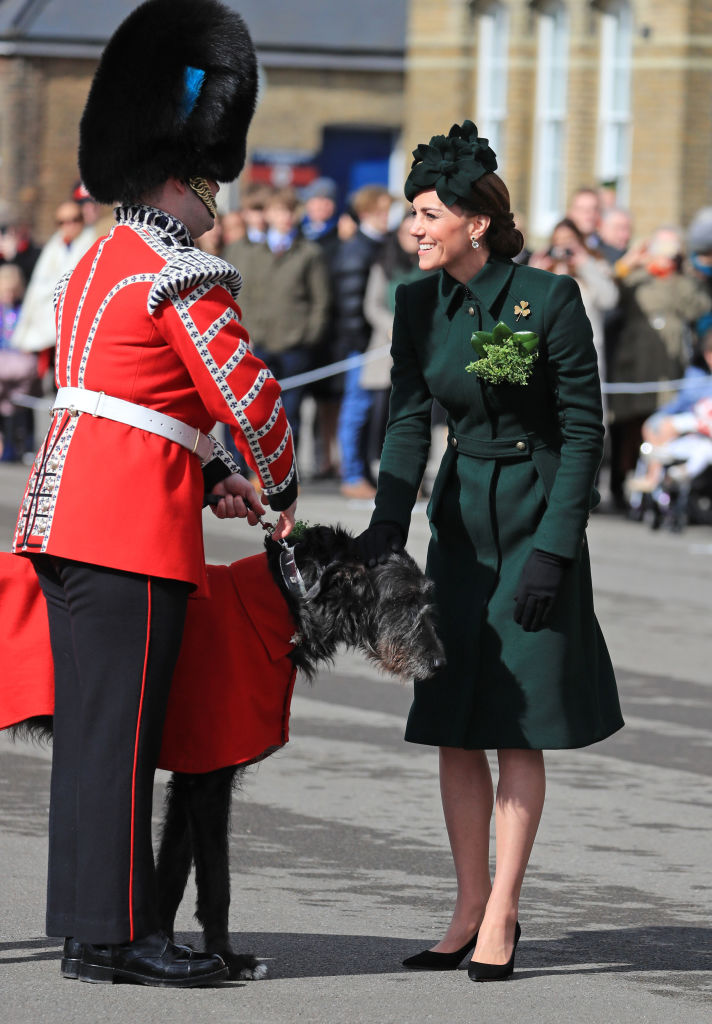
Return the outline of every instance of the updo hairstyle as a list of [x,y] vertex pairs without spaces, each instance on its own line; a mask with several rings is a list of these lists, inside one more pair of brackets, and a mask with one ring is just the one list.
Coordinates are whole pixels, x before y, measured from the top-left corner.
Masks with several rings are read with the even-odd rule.
[[493,171],[482,176],[472,184],[469,199],[460,203],[466,214],[482,214],[490,217],[490,224],[483,238],[492,255],[508,258],[513,258],[521,252],[524,246],[524,237],[514,224],[514,218],[510,208],[510,198],[508,190],[502,179]]

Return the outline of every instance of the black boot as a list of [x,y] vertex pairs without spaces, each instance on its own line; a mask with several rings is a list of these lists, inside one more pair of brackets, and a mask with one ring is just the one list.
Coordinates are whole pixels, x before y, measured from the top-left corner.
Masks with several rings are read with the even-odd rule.
[[76,980],[79,974],[79,967],[82,957],[84,948],[83,944],[79,942],[72,937],[65,938],[60,970],[61,976],[67,979]]

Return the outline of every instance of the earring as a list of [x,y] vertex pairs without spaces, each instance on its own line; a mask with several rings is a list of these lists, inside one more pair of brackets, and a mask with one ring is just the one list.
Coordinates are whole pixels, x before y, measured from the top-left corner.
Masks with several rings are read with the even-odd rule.
[[478,249],[479,247],[479,243],[475,235],[471,236],[471,244],[473,249]]

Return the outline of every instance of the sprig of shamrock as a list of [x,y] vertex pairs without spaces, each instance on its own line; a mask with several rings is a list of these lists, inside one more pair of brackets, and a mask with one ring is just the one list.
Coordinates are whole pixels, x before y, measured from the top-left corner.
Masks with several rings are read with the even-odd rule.
[[526,331],[513,332],[509,326],[500,321],[491,332],[475,331],[471,338],[471,345],[479,358],[466,366],[467,372],[476,374],[487,383],[496,384],[508,383],[522,385],[527,385],[538,355],[539,336],[535,333]]
[[295,543],[302,539],[305,532],[309,527],[309,521],[298,519],[295,524],[289,536],[289,543]]

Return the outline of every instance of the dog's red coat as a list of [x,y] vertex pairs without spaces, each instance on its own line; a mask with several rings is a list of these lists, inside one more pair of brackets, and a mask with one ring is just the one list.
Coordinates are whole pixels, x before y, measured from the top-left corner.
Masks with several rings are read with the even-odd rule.
[[[262,553],[225,566],[207,566],[211,597],[190,600],[180,655],[172,685],[159,766],[172,771],[199,773],[230,765],[249,763],[267,756],[288,741],[288,720],[296,670],[287,656],[293,645],[295,626],[285,601],[268,570],[266,554]],[[32,716],[54,713],[53,670],[45,602],[31,564],[28,559],[0,552],[0,730]]]

